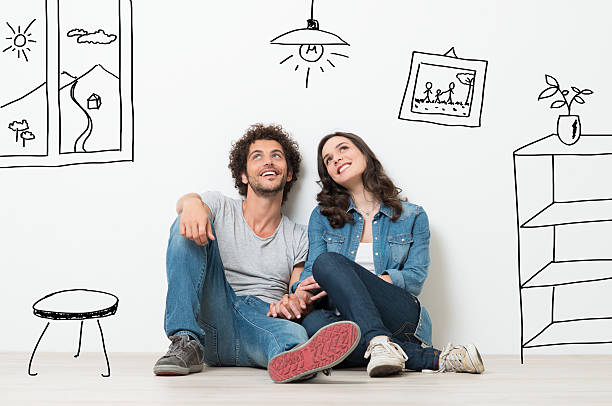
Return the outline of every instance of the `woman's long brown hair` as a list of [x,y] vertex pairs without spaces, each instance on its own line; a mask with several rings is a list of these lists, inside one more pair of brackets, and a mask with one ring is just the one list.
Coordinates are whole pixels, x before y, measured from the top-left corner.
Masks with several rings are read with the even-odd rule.
[[320,180],[317,182],[322,189],[317,195],[317,201],[322,208],[320,213],[325,215],[333,228],[342,228],[346,222],[353,222],[352,214],[347,213],[350,200],[350,195],[347,189],[335,182],[328,173],[322,157],[322,148],[330,138],[337,136],[348,138],[363,153],[366,160],[366,168],[362,175],[362,180],[364,188],[387,206],[393,209],[392,221],[396,221],[401,216],[402,210],[402,201],[399,197],[401,189],[397,188],[385,172],[380,162],[366,143],[356,134],[342,132],[337,132],[327,135],[322,138],[318,146],[317,163]]

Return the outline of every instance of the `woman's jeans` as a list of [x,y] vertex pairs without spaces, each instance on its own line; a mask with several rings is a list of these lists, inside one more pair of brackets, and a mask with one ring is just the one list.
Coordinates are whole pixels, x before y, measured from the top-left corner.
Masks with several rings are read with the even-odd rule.
[[[302,324],[310,336],[323,326],[341,320],[351,320],[360,326],[362,335],[358,346],[341,365],[345,367],[357,367],[367,365],[367,360],[363,358],[370,341],[373,337],[382,335],[390,337],[392,341],[400,345],[408,357],[405,368],[418,371],[425,369],[437,370],[440,351],[430,347],[423,348],[420,341],[414,335],[420,315],[420,304],[416,298],[404,290],[385,281],[341,254],[326,252],[318,257],[313,266],[313,277],[327,293],[328,300],[322,304],[323,308],[317,309],[304,318]],[[340,315],[336,315],[335,307],[339,310]]]
[[216,366],[250,366],[266,368],[271,358],[308,340],[306,330],[300,325],[290,321],[266,316],[270,305],[253,296],[237,296],[227,281],[216,240],[210,241],[203,247],[180,235],[180,218],[171,227],[167,256],[167,271],[168,287],[164,327],[167,335],[187,334],[196,339],[202,347],[206,364]]

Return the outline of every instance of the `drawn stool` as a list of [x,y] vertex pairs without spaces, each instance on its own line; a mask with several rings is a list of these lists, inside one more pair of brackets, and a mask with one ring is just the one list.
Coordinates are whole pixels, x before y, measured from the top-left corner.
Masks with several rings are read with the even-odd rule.
[[[118,305],[118,297],[112,294],[100,291],[84,289],[70,289],[52,293],[36,301],[32,306],[34,315],[41,318],[52,320],[81,320],[78,349],[77,354],[73,356],[77,358],[80,354],[83,325],[85,320],[96,319],[101,336],[102,344],[107,366],[107,370],[106,374],[102,373],[103,377],[110,377],[110,367],[102,329],[99,319],[105,317],[113,316],[116,313]],[[44,328],[31,355],[28,368],[28,375],[35,376],[38,374],[31,372],[32,361],[39,345],[50,323],[50,320]]]

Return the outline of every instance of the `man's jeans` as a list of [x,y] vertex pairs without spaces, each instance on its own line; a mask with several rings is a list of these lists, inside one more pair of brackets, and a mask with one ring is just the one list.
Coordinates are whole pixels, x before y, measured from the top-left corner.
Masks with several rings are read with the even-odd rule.
[[203,349],[206,364],[216,366],[250,366],[267,368],[268,363],[271,358],[308,340],[306,330],[300,325],[290,321],[265,316],[269,310],[269,304],[253,296],[237,296],[227,281],[216,240],[210,241],[203,247],[180,235],[180,217],[171,227],[167,256],[167,271],[168,287],[164,326],[167,335],[187,334],[197,339]]
[[[408,357],[405,368],[418,371],[425,369],[437,370],[440,351],[430,347],[423,348],[420,341],[414,335],[420,315],[420,305],[417,299],[408,292],[381,279],[366,269],[340,254],[327,252],[318,257],[313,266],[313,276],[328,296],[328,300],[321,303],[322,308],[315,310],[303,319],[302,323],[310,336],[325,325],[342,320],[354,321],[360,327],[362,334],[359,345],[341,365],[345,367],[357,367],[367,365],[367,361],[363,357],[371,339],[376,336],[383,335],[390,337],[392,341],[400,345]],[[336,315],[335,307],[339,310],[340,315]]]

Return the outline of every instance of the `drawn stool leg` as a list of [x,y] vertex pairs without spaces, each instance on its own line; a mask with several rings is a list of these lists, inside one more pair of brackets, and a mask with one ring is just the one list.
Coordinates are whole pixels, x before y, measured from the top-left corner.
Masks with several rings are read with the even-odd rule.
[[82,333],[83,329],[83,325],[84,321],[82,319],[80,326],[80,332],[79,339],[78,350],[76,355],[74,355],[75,358],[79,357],[80,353],[81,345]]
[[103,333],[99,319],[98,318],[97,322],[101,336],[102,344],[106,361],[107,367],[107,374],[101,373],[102,377],[109,377],[110,375],[110,367],[108,358],[105,346],[105,343]]
[[31,376],[35,376],[38,374],[36,373],[32,373],[31,370],[31,365],[35,354],[41,340],[46,331],[49,326],[50,322],[47,322],[47,323],[40,336],[31,355],[29,362],[28,370],[28,374]]

